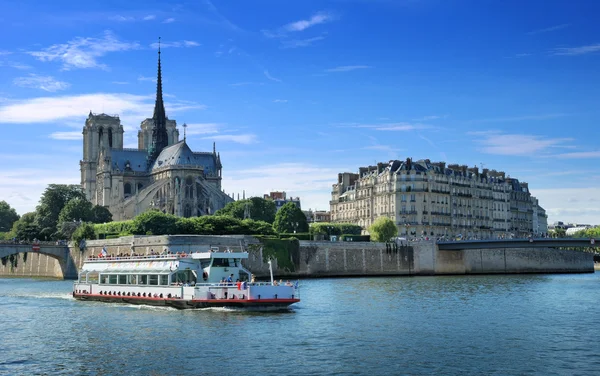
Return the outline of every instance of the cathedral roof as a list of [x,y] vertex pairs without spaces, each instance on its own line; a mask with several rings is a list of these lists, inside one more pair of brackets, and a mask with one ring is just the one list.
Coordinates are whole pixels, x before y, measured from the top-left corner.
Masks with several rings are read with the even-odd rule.
[[154,163],[152,169],[153,170],[167,166],[200,166],[204,167],[204,160],[192,151],[184,140],[182,140],[163,149]]
[[112,169],[115,170],[126,171],[143,172],[147,171],[147,158],[148,154],[145,150],[129,149],[117,150],[119,149],[111,149]]

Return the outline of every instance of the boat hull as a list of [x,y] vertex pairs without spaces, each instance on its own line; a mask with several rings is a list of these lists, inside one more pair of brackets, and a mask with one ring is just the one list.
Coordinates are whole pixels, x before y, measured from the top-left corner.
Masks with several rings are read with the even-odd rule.
[[192,309],[218,307],[224,307],[250,309],[264,309],[287,310],[291,304],[298,303],[300,299],[214,299],[198,300],[194,299],[162,298],[135,297],[131,296],[118,296],[94,294],[89,294],[73,293],[73,297],[78,300],[87,301],[94,301],[110,303],[117,303],[166,307],[170,307],[178,309]]

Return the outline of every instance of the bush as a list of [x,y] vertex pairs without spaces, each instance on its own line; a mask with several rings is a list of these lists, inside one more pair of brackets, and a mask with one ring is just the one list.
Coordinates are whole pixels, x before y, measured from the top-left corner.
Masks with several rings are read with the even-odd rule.
[[313,235],[334,235],[339,236],[343,234],[356,235],[361,235],[362,227],[358,225],[347,223],[339,223],[321,222],[316,223],[312,223],[310,227],[310,233]]
[[313,236],[309,233],[283,233],[278,236],[282,239],[288,239],[295,238],[299,240],[312,240]]

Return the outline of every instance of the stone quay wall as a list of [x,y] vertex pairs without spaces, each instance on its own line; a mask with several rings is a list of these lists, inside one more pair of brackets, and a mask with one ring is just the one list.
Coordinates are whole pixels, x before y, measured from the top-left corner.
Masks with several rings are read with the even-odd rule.
[[[321,277],[443,275],[478,274],[545,273],[579,273],[594,272],[593,254],[589,253],[544,248],[524,249],[513,248],[449,251],[439,251],[433,241],[417,242],[402,246],[390,246],[383,243],[351,242],[300,241],[300,247],[289,256],[289,260],[272,260],[275,278],[317,278]],[[20,259],[17,268],[12,269],[9,264],[0,267],[0,276],[75,278],[85,259],[91,255],[98,255],[105,246],[109,254],[146,254],[152,251],[160,253],[166,250],[173,252],[205,251],[213,247],[236,250],[244,249],[249,252],[249,258],[243,261],[243,265],[260,279],[269,278],[269,267],[259,240],[250,236],[208,236],[178,235],[174,236],[130,236],[114,239],[88,241],[84,250],[70,246],[70,261],[75,268],[68,268],[68,275],[63,275],[59,261],[51,257],[30,252],[26,264]]]

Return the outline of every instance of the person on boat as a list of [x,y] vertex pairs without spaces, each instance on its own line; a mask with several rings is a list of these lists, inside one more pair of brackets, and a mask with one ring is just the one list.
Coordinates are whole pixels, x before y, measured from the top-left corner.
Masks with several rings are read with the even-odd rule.
[[228,276],[226,281],[228,285],[231,285],[233,281],[233,276],[235,275],[231,274],[232,275]]
[[255,275],[253,273],[251,276],[251,283],[255,283],[256,281]]

